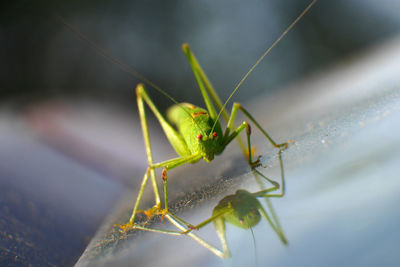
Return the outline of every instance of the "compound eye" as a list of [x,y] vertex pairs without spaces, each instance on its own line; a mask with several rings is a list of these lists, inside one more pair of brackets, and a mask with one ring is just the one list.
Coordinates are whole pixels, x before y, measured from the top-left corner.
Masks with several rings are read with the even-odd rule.
[[213,132],[212,135],[214,139],[218,137],[218,134],[215,132]]
[[203,135],[202,134],[198,134],[196,138],[200,141],[202,141]]

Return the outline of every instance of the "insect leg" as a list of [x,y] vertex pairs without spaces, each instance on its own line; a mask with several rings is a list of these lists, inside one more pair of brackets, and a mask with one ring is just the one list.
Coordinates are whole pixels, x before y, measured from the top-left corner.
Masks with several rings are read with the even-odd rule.
[[[152,232],[158,233],[178,236],[182,236],[184,234],[182,231],[186,230],[184,226],[182,224],[183,220],[169,212],[164,216],[173,224],[173,225],[177,227],[180,231],[169,230],[147,227],[136,225],[135,228],[136,229]],[[187,235],[204,247],[209,250],[217,256],[221,258],[224,258],[229,257],[218,249],[192,232],[187,232],[189,233],[185,233]]]
[[[273,221],[278,232],[280,232],[283,237],[284,237],[284,234],[283,229],[280,223],[280,222],[271,202],[270,198],[265,198],[265,201],[268,209],[271,215],[271,217]],[[285,237],[286,243],[284,241],[284,244],[287,244],[287,241]]]
[[[183,44],[182,48],[187,58],[192,69],[195,74],[197,82],[202,84],[203,88],[202,90],[206,89],[209,94],[219,110],[221,110],[223,106],[223,105],[218,95],[205,73],[194,54],[193,53],[190,48],[188,44]],[[225,109],[222,114],[222,115],[227,122],[229,117],[229,116]],[[209,102],[209,97],[208,100]]]
[[[142,180],[141,186],[135,203],[129,223],[131,225],[133,225],[136,214],[138,211],[138,209],[143,193],[148,180],[149,174],[150,172],[153,180],[153,177],[155,178],[154,170],[150,168],[148,168]],[[158,189],[157,185],[155,189],[156,200],[156,204],[157,205],[153,206],[159,209],[161,208],[161,203],[158,190]]]
[[[158,110],[148,95],[143,84],[138,84],[136,89],[137,97],[137,101],[139,113],[147,156],[148,166],[151,167],[153,164],[152,152],[149,132],[147,122],[144,103],[145,101],[155,115],[159,121],[168,139],[173,147],[177,152],[180,156],[190,155],[190,152],[184,140],[176,131],[165,119]],[[150,175],[153,187],[155,198],[155,205],[153,208],[154,210],[161,209],[161,203],[160,196],[155,176],[154,168],[150,168],[146,172],[142,181],[137,200],[136,201],[130,221],[132,225],[134,222],[135,216],[138,210],[139,204],[149,176]]]
[[253,122],[256,126],[263,134],[275,148],[279,148],[283,150],[287,148],[288,147],[288,143],[287,142],[279,144],[276,143],[270,136],[261,126],[246,109],[243,108],[240,103],[235,102],[233,106],[233,107],[232,114],[233,112],[233,111],[239,109],[243,112],[245,116],[249,118],[251,122]]
[[[198,160],[202,157],[200,156],[202,155],[195,154],[187,156],[172,159],[158,163],[152,164],[150,166],[146,172],[145,176],[143,179],[142,185],[138,196],[130,219],[127,228],[134,225],[134,221],[135,217],[138,212],[138,208],[143,192],[146,183],[148,178],[147,177],[149,172],[153,172],[157,168],[164,167],[163,174],[164,191],[165,205],[165,209],[161,211],[161,201],[152,208],[143,212],[150,218],[155,215],[160,214],[165,215],[168,211],[167,185],[167,179],[166,170],[175,168],[186,163]],[[158,187],[156,182],[157,194],[158,192]],[[136,228],[136,225],[133,227]]]
[[263,205],[259,204],[258,209],[258,210],[266,220],[274,231],[279,237],[281,239],[282,243],[286,245],[288,243],[286,238],[280,227],[280,225],[274,224],[266,211],[262,206]]
[[[284,176],[284,171],[283,167],[282,154],[283,149],[281,147],[278,152],[278,157],[280,166],[281,180],[280,186],[276,182],[272,182],[275,186],[271,188],[263,190],[253,193],[254,196],[259,197],[282,197],[285,195],[286,187]],[[255,170],[256,173],[260,175],[264,178],[271,182],[271,180],[266,177],[262,174],[259,171]],[[268,193],[276,190],[280,188],[280,193],[274,194],[270,194]]]
[[[287,244],[287,240],[284,236],[283,228],[282,228],[277,215],[269,197],[283,197],[285,193],[285,184],[283,167],[282,154],[282,148],[278,152],[278,156],[280,165],[281,177],[281,185],[271,180],[257,170],[253,170],[253,173],[258,184],[262,189],[264,186],[260,178],[261,177],[265,179],[274,184],[274,187],[267,189],[262,190],[258,192],[252,193],[253,196],[258,197],[263,197],[266,204],[267,209],[265,211],[266,215],[262,213],[264,217],[268,217],[267,221],[271,224],[269,221],[268,211],[271,215],[271,220],[274,225],[273,229],[278,235],[284,244]],[[279,189],[281,188],[280,194],[270,194],[270,192],[273,192]]]
[[191,153],[186,143],[183,138],[167,121],[164,117],[159,111],[153,102],[150,98],[143,84],[138,84],[136,89],[139,111],[143,116],[141,114],[141,120],[143,131],[146,129],[146,134],[144,134],[146,146],[146,151],[147,153],[151,155],[151,150],[149,134],[148,133],[143,100],[147,104],[154,114],[159,122],[166,136],[174,149],[178,155],[182,156],[186,156],[191,154]]
[[216,230],[218,236],[221,242],[223,249],[225,258],[229,258],[231,255],[228,246],[226,238],[225,221],[226,220],[222,217],[219,217],[214,220],[214,226]]
[[[221,251],[202,239],[198,237],[198,236],[191,232],[190,232],[186,234],[196,241],[204,247],[211,251],[212,252],[216,255],[221,258],[226,258],[230,256],[228,250],[228,254],[226,253],[225,252],[225,245],[224,248],[224,253],[221,252]],[[181,224],[168,214],[166,216],[176,227],[182,231],[185,231],[185,229]],[[226,241],[225,244],[226,246]]]
[[[229,118],[229,114],[224,107],[221,100],[198,61],[194,54],[191,50],[188,44],[183,44],[182,48],[188,60],[194,74],[197,82],[204,98],[208,110],[210,113],[210,109],[216,114],[214,107],[211,102],[207,94],[208,93],[218,109],[225,121],[228,122]],[[245,155],[247,149],[243,141],[240,136],[236,139],[239,145],[239,146]],[[207,92],[204,90],[206,88]],[[218,115],[215,116],[218,117]]]
[[[201,73],[205,74],[204,73],[203,71],[199,71],[201,68],[197,61],[197,60],[187,44],[183,44],[182,48],[192,69],[194,75],[204,100],[206,107],[211,118],[214,120],[217,118],[217,113],[214,107],[206,90],[206,87],[211,85],[211,84],[207,78],[206,80],[202,79]],[[206,86],[205,87],[204,81],[208,85]],[[221,102],[218,97],[219,105]]]
[[[211,217],[198,224],[194,226],[183,221],[183,223],[186,223],[189,229],[183,232],[183,234],[186,234],[192,231],[193,230],[197,230],[205,226],[214,221],[218,218],[219,218],[224,215],[227,211],[223,211],[212,215]],[[173,216],[175,216],[174,214]]]
[[248,151],[248,155],[246,155],[248,161],[252,168],[256,167],[259,163],[259,159],[253,162],[252,160],[251,141],[250,139],[251,129],[249,125],[246,121],[241,124],[238,128],[231,133],[234,127],[234,121],[236,117],[239,108],[257,127],[264,135],[270,142],[273,146],[282,150],[286,149],[288,147],[288,143],[277,144],[263,128],[259,124],[239,103],[235,102],[233,106],[232,110],[227,126],[224,136],[224,144],[229,144],[233,139],[237,137],[240,132],[246,127],[247,129],[246,133],[247,135]]
[[167,186],[167,170],[169,170],[177,167],[186,163],[195,162],[201,159],[202,155],[200,154],[195,154],[187,156],[181,157],[180,157],[162,162],[153,164],[150,168],[155,168],[164,167],[163,171],[162,172],[162,176],[164,187],[164,197],[165,207],[163,213],[164,214],[168,211],[168,207]]
[[[252,169],[253,169],[259,165],[259,161],[257,158],[257,160],[253,162],[252,159],[252,153],[250,137],[251,132],[249,124],[245,121],[231,133],[230,131],[232,126],[228,126],[224,134],[223,147],[225,147],[233,140],[238,137],[239,134],[245,129],[246,129],[247,141],[248,145],[247,147],[247,151],[244,152],[245,156],[248,160],[248,162]],[[232,111],[232,112],[230,120],[236,115],[236,111]]]
[[[212,222],[213,222],[217,233],[222,245],[223,249],[224,252],[222,257],[224,258],[228,258],[230,257],[230,253],[228,247],[226,239],[225,222],[224,215],[229,211],[225,210],[214,214],[209,218],[195,226],[188,224],[186,225],[190,228],[189,229],[181,233],[185,234],[189,234],[188,235],[192,234],[192,231],[196,229],[197,230],[207,225]],[[175,215],[170,214],[174,217]],[[185,222],[183,221],[183,223],[187,223]],[[176,218],[179,219],[181,218]]]

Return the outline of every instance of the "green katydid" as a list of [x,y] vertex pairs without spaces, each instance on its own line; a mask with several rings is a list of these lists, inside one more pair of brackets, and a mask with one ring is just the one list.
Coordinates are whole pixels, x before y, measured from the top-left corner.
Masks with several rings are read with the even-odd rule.
[[[221,154],[227,145],[246,129],[247,143],[247,149],[239,142],[243,151],[247,156],[248,162],[252,168],[259,164],[259,159],[253,161],[250,137],[251,133],[249,122],[245,121],[238,127],[234,128],[234,121],[239,109],[257,127],[274,147],[283,150],[288,147],[288,143],[277,144],[248,111],[238,103],[234,103],[230,117],[225,109],[227,103],[253,70],[271,50],[307,12],[318,0],[313,0],[265,52],[241,80],[223,105],[218,95],[188,45],[184,43],[182,47],[191,67],[197,83],[202,94],[207,110],[188,103],[176,104],[167,111],[167,118],[176,125],[176,129],[163,117],[148,95],[143,84],[139,84],[136,89],[138,106],[148,161],[148,168],[144,175],[138,195],[129,222],[124,225],[120,226],[123,230],[138,228],[135,219],[137,212],[143,212],[149,217],[156,215],[165,216],[168,212],[167,181],[167,171],[187,163],[194,163],[202,159],[209,163],[217,155]],[[158,163],[153,163],[152,152],[146,118],[144,103],[146,103],[159,121],[169,141],[177,153],[179,157]],[[149,176],[151,177],[156,203],[152,208],[144,211],[138,209]],[[164,186],[164,194],[165,208],[161,209],[161,200],[155,176],[155,168],[163,168],[162,175]],[[221,115],[227,122],[227,128],[223,133],[219,120]],[[221,110],[217,113],[211,100]],[[160,90],[146,79],[145,82]]]
[[[149,167],[144,176],[142,184],[129,222],[126,226],[135,228],[134,221],[142,195],[150,173],[153,184],[156,184],[155,179],[154,169],[159,168],[163,168],[162,175],[164,186],[165,208],[161,210],[161,203],[158,196],[158,190],[155,185],[154,189],[156,196],[156,205],[151,209],[144,211],[149,218],[157,214],[165,215],[168,211],[167,184],[167,171],[187,163],[194,163],[202,159],[208,162],[212,161],[215,155],[221,154],[228,144],[232,141],[244,130],[246,130],[247,140],[247,154],[249,166],[256,167],[259,163],[259,159],[253,161],[252,156],[250,136],[251,132],[249,123],[245,121],[238,127],[234,129],[234,120],[238,110],[241,110],[260,130],[275,148],[286,148],[288,143],[277,144],[246,110],[238,103],[234,103],[231,114],[229,118],[226,130],[223,132],[217,117],[218,116],[209,97],[207,92],[211,92],[210,95],[215,97],[214,100],[220,107],[220,101],[215,92],[190,49],[188,45],[184,44],[183,49],[190,63],[206,104],[207,110],[188,103],[178,104],[171,107],[167,112],[167,118],[176,125],[177,130],[162,116],[149,97],[143,85],[139,84],[136,90],[139,110],[148,158]],[[175,150],[179,155],[179,157],[159,163],[153,163],[151,148],[144,107],[144,102],[146,102],[159,121],[168,139]]]
[[[278,226],[278,222],[272,223],[267,214],[259,203],[256,197],[281,197],[284,193],[272,195],[267,193],[279,189],[279,184],[271,181],[274,186],[271,188],[252,193],[243,190],[234,195],[224,198],[215,209],[217,213],[209,219],[197,226],[193,227],[168,211],[167,180],[167,171],[187,163],[194,163],[202,159],[208,162],[212,161],[215,155],[221,154],[229,143],[237,139],[252,169],[259,165],[259,158],[253,161],[250,137],[251,133],[249,122],[245,121],[235,129],[234,122],[238,109],[255,125],[273,146],[279,150],[279,157],[281,168],[282,185],[284,185],[281,152],[288,147],[288,143],[276,143],[247,110],[238,103],[234,103],[230,116],[225,109],[228,102],[254,69],[275,46],[309,10],[317,0],[313,0],[306,8],[265,52],[239,82],[224,104],[223,104],[197,60],[187,44],[183,44],[183,50],[188,60],[203,97],[206,106],[206,110],[187,103],[178,104],[175,100],[153,83],[122,62],[114,58],[64,21],[61,17],[57,18],[80,38],[88,43],[103,56],[168,97],[175,103],[167,112],[167,119],[160,112],[150,98],[143,84],[139,84],[136,89],[139,113],[147,156],[148,166],[143,178],[133,211],[128,223],[119,226],[123,232],[130,229],[138,229],[171,234],[187,234],[220,257],[225,257],[229,254],[227,249],[223,228],[218,225],[217,230],[224,247],[224,253],[197,237],[183,225],[193,229],[200,228],[210,222],[215,221],[221,224],[221,218],[232,223],[235,219],[236,215],[229,206],[234,202],[240,206],[251,211],[256,210],[268,221],[284,242],[284,237]],[[155,115],[162,127],[169,141],[179,157],[158,163],[153,162],[152,152],[145,110],[145,102]],[[181,232],[153,229],[135,223],[135,217],[138,212],[144,212],[149,218],[158,215],[166,216]],[[152,208],[145,210],[139,210],[140,201],[150,176],[155,197],[155,204]],[[155,175],[155,169],[163,168],[162,175],[164,187],[164,208],[162,208],[160,195]],[[247,147],[239,140],[239,134],[246,129]],[[221,115],[227,122],[227,127],[224,132],[219,121]],[[251,226],[255,225],[258,220],[248,221],[246,225]],[[219,111],[218,113],[214,107],[212,100],[217,107]],[[176,129],[167,120],[176,125]]]

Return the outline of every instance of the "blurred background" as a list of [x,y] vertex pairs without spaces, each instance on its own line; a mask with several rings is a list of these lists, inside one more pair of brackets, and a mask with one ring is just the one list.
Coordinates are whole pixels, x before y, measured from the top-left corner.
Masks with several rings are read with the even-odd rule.
[[[145,76],[178,100],[204,106],[189,66],[181,50],[182,43],[188,42],[223,100],[228,96],[238,82],[268,47],[310,2],[302,0],[234,1],[100,1],[14,1],[0,4],[0,266],[48,266],[71,265],[77,260],[104,218],[127,187],[134,186],[141,181],[132,180],[132,173],[143,173],[146,167],[143,144],[136,111],[135,85],[140,81],[101,56],[89,45],[80,39],[55,17],[61,17],[97,45]],[[344,64],[373,47],[397,35],[400,30],[400,2],[396,0],[342,0],[334,1],[320,0],[257,68],[234,97],[234,101],[248,101],[272,95],[305,76],[315,75],[336,64]],[[173,155],[157,125],[151,125],[153,147],[157,148],[156,159],[165,159]],[[149,87],[149,92],[161,110],[165,110],[172,102]]]
[[[188,65],[181,49],[182,42],[189,43],[224,100],[235,85],[267,48],[306,6],[309,1],[301,0],[279,1],[275,0],[242,2],[238,1],[176,1],[169,3],[154,1],[147,3],[140,1],[102,1],[14,1],[1,5],[1,102],[15,101],[20,102],[66,97],[73,99],[80,98],[122,105],[135,110],[134,88],[139,81],[98,55],[87,43],[81,41],[52,15],[60,16],[95,43],[151,80],[180,101],[187,101],[201,104],[200,96]],[[321,0],[312,10],[263,62],[250,77],[235,98],[240,100],[254,98],[260,93],[270,92],[308,73],[317,71],[324,66],[331,64],[395,34],[399,31],[400,20],[398,16],[399,1],[393,0],[376,1],[370,0],[325,1]],[[169,101],[155,94],[156,102],[163,108],[170,105]]]

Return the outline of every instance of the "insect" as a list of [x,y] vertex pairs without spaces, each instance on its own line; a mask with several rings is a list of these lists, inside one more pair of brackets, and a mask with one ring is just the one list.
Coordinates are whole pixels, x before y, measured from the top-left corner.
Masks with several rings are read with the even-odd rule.
[[[164,197],[165,207],[161,209],[161,202],[158,196],[158,189],[154,186],[154,191],[156,195],[156,203],[154,207],[140,212],[143,212],[150,218],[156,215],[160,215],[165,216],[168,212],[167,181],[167,171],[187,163],[195,163],[202,159],[208,162],[212,161],[215,155],[221,154],[228,144],[232,142],[243,130],[246,130],[247,142],[247,154],[248,162],[252,168],[259,165],[259,158],[253,161],[252,156],[250,136],[251,130],[249,123],[245,121],[235,129],[234,122],[238,110],[241,110],[257,127],[261,131],[274,147],[283,149],[287,148],[288,143],[279,144],[274,141],[265,130],[261,127],[245,108],[238,103],[234,103],[231,114],[228,119],[227,129],[223,131],[218,119],[219,115],[215,109],[208,94],[210,94],[218,107],[223,111],[224,110],[217,95],[188,45],[184,43],[183,50],[192,68],[193,72],[203,96],[207,109],[201,108],[188,103],[174,104],[167,112],[167,117],[169,121],[175,124],[176,129],[163,117],[149,97],[147,92],[143,84],[139,84],[136,89],[137,99],[147,154],[149,167],[145,173],[139,193],[129,222],[123,226],[124,229],[135,228],[135,219],[143,192],[150,175],[153,185],[156,184],[154,169],[159,168],[163,168],[162,173],[162,177],[164,185]],[[158,163],[154,163],[152,159],[152,154],[149,134],[147,126],[144,103],[146,103],[159,121],[169,141],[179,156],[179,157]]]
[[[307,12],[314,5],[317,0],[313,0],[305,9],[264,53],[243,77],[223,104],[202,68],[188,45],[184,44],[182,48],[190,65],[205,103],[206,109],[187,103],[178,103],[170,96],[153,83],[122,62],[118,61],[73,28],[61,18],[57,18],[80,38],[88,43],[103,56],[168,97],[175,103],[167,112],[166,118],[161,114],[149,96],[144,84],[138,84],[136,88],[137,101],[147,157],[148,167],[143,177],[139,191],[129,221],[125,224],[117,226],[124,232],[133,229],[138,229],[171,234],[187,234],[219,256],[224,257],[229,255],[225,238],[224,222],[228,222],[246,228],[256,225],[260,219],[260,213],[271,225],[284,241],[284,236],[278,228],[279,223],[272,223],[256,197],[264,197],[283,196],[283,191],[279,194],[268,194],[278,189],[280,185],[268,179],[275,186],[271,188],[252,193],[240,189],[236,194],[225,197],[216,207],[211,218],[196,226],[187,223],[180,218],[169,212],[167,188],[167,175],[168,171],[187,163],[195,163],[202,159],[207,162],[212,161],[216,155],[220,155],[233,140],[237,139],[241,148],[245,155],[252,170],[260,164],[259,157],[253,161],[251,142],[251,128],[249,122],[245,121],[235,128],[234,121],[239,110],[255,125],[272,145],[279,150],[279,159],[281,163],[281,152],[289,146],[288,142],[280,143],[275,142],[271,137],[248,111],[240,103],[234,103],[230,116],[225,109],[226,105],[250,74],[264,58]],[[149,107],[159,122],[169,142],[179,156],[172,159],[157,163],[153,162],[153,154],[150,139],[145,108],[145,104]],[[213,220],[223,245],[224,254],[193,234],[191,230],[200,228],[207,224]],[[137,213],[143,213],[149,218],[159,215],[171,221],[181,232],[152,229],[135,222]],[[152,184],[155,197],[155,206],[145,210],[140,210],[139,206],[149,178]],[[160,195],[155,173],[157,168],[162,168],[162,177],[164,189],[164,207],[162,207]],[[244,130],[247,138],[247,147],[239,138],[239,134]],[[223,131],[220,121],[221,116],[227,123],[226,129]],[[244,208],[244,215],[237,215],[237,211]],[[283,177],[282,162],[281,169],[282,185],[284,184]]]
[[[156,215],[165,216],[168,212],[167,179],[167,171],[187,163],[195,163],[202,159],[207,162],[213,161],[215,155],[221,154],[227,146],[245,129],[247,139],[247,151],[242,143],[241,148],[246,154],[249,165],[253,168],[259,165],[259,158],[253,161],[250,136],[251,130],[249,123],[245,121],[235,129],[234,121],[239,110],[254,124],[274,147],[284,151],[288,146],[288,142],[277,144],[245,108],[240,104],[235,102],[229,116],[224,107],[253,70],[270,51],[307,12],[317,0],[313,0],[305,9],[266,51],[240,81],[223,105],[222,102],[199,63],[187,44],[181,46],[190,65],[204,100],[206,109],[187,103],[178,103],[170,97],[175,103],[167,112],[167,119],[160,113],[150,98],[143,84],[139,84],[136,89],[138,106],[148,161],[148,167],[144,175],[138,195],[129,222],[121,226],[122,230],[133,229],[139,227],[135,222],[136,213],[143,212],[150,218]],[[179,156],[172,159],[157,163],[153,162],[152,152],[145,111],[145,102],[158,120],[168,140]],[[149,176],[152,182],[155,198],[155,204],[152,208],[145,210],[138,210]],[[154,170],[162,167],[162,178],[164,186],[164,208],[161,207],[161,201]],[[227,126],[224,132],[219,121],[221,115],[227,122]],[[218,114],[212,102],[218,107]],[[168,120],[176,126],[171,125]]]
[[[263,198],[278,197],[283,197],[285,193],[285,187],[281,152],[284,150],[279,148],[278,155],[281,173],[281,183],[280,185],[275,182],[273,187],[252,193],[242,189],[237,190],[235,194],[229,195],[220,200],[216,207],[213,209],[212,216],[195,226],[189,225],[189,230],[185,231],[185,235],[193,230],[197,230],[213,222],[214,226],[223,248],[223,257],[226,258],[230,257],[230,252],[227,244],[225,226],[227,222],[237,227],[244,229],[248,229],[253,227],[259,223],[262,217],[266,220],[281,240],[284,245],[288,244],[282,230],[280,224],[270,203],[266,202],[271,213],[271,217],[270,217],[257,198]],[[280,188],[281,188],[280,193],[272,193]],[[255,171],[256,175],[264,176],[257,171]]]

